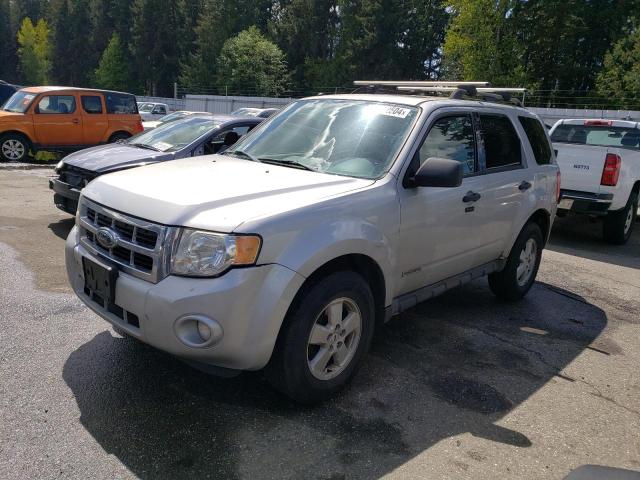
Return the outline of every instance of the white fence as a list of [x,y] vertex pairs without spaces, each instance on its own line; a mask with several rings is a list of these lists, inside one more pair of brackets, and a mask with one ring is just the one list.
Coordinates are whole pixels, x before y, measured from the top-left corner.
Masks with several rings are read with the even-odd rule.
[[[180,110],[201,111],[223,114],[228,114],[239,108],[247,107],[258,108],[280,108],[291,102],[293,98],[250,97],[240,96],[202,95],[188,95],[183,98],[170,98],[138,96],[137,101],[144,101],[166,103],[172,111]],[[640,121],[640,111],[622,110],[541,108],[532,107],[528,109],[538,114],[549,126],[563,118],[593,118],[618,119]]]

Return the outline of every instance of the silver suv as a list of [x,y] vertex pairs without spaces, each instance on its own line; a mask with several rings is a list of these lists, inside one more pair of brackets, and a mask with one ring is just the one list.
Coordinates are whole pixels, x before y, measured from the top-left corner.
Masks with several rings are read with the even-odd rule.
[[297,401],[311,403],[334,395],[352,377],[370,345],[374,330],[394,315],[451,288],[488,274],[491,290],[501,299],[516,300],[524,296],[533,284],[556,211],[560,181],[548,135],[537,116],[522,108],[489,102],[403,94],[352,94],[312,97],[293,102],[221,155],[190,158],[100,176],[83,190],[75,226],[65,244],[69,280],[79,298],[118,330],[203,368],[222,374],[263,369],[274,386]]

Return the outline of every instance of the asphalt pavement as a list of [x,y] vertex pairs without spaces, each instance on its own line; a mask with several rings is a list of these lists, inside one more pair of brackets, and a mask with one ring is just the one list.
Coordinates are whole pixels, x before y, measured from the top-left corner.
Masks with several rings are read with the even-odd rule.
[[74,221],[54,207],[46,179],[52,170],[0,171],[0,479],[222,478],[243,479],[502,479],[559,479],[581,464],[597,464],[640,470],[640,227],[627,246],[613,247],[601,242],[598,225],[584,218],[559,219],[545,254],[537,282],[525,300],[514,304],[499,303],[482,280],[452,291],[394,318],[377,335],[370,353],[351,386],[337,398],[314,408],[300,407],[273,391],[256,372],[225,380],[197,372],[174,358],[134,340],[117,335],[70,292],[64,271],[63,242]]

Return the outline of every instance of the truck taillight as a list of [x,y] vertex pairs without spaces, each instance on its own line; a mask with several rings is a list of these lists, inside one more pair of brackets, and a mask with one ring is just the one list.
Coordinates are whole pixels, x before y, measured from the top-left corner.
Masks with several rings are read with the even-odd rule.
[[620,170],[621,164],[621,160],[620,156],[616,154],[608,153],[606,157],[601,179],[601,185],[606,186],[616,186],[618,181]]
[[561,174],[560,170],[557,171],[556,190],[556,201],[558,202],[560,201],[561,191]]

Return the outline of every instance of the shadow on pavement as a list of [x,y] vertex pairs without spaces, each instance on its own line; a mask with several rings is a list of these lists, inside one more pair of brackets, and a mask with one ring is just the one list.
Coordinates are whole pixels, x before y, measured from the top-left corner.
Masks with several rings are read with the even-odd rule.
[[[526,300],[513,304],[498,303],[489,292],[486,281],[478,281],[420,305],[393,320],[379,332],[364,365],[347,391],[333,400],[311,409],[297,406],[273,391],[255,372],[230,379],[214,378],[192,369],[168,355],[140,343],[103,332],[72,353],[64,365],[63,377],[74,395],[81,413],[81,422],[106,452],[117,457],[129,470],[142,479],[177,478],[376,478],[392,471],[443,439],[466,432],[496,442],[526,449],[533,444],[524,434],[494,424],[550,381],[574,381],[561,370],[593,342],[608,323],[604,312],[575,294],[537,282]],[[483,461],[478,452],[466,452],[472,459]],[[462,465],[451,465],[453,475]]]
[[602,237],[602,220],[592,220],[584,215],[568,215],[563,218],[556,218],[553,228],[550,241],[546,248],[553,251],[578,256],[584,258],[636,269],[640,269],[640,221],[636,222],[632,236],[625,245],[614,245],[606,243]]
[[60,220],[57,222],[49,223],[48,227],[56,236],[66,241],[66,239],[74,225],[75,220],[72,216],[71,218]]

